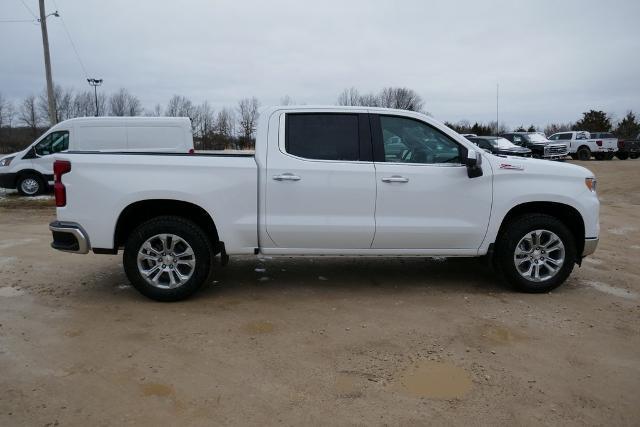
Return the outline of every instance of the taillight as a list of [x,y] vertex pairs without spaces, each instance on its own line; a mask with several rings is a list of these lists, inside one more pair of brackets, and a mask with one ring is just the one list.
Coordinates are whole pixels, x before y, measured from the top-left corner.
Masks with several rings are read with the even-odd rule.
[[603,142],[602,140],[598,140],[597,139],[596,144],[601,147]]
[[189,149],[188,154],[194,154],[195,152],[194,148],[190,148],[192,149]]
[[623,149],[624,147],[624,140],[619,140],[618,143],[618,148]]
[[64,185],[61,180],[62,175],[71,171],[71,162],[64,160],[56,160],[53,167],[54,173],[54,192],[56,204],[57,207],[62,207],[66,206],[66,189]]

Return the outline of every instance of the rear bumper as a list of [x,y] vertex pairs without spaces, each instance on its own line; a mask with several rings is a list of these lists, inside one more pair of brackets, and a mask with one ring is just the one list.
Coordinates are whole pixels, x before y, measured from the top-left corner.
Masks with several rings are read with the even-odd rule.
[[16,187],[16,180],[17,174],[15,173],[0,173],[0,188],[13,189],[17,188]]
[[593,254],[595,251],[599,242],[599,238],[586,238],[585,240],[584,247],[582,255],[584,257]]
[[51,244],[52,248],[66,252],[85,254],[89,252],[90,248],[89,240],[87,235],[80,225],[72,222],[55,221],[50,224],[49,228],[52,233],[53,240]]

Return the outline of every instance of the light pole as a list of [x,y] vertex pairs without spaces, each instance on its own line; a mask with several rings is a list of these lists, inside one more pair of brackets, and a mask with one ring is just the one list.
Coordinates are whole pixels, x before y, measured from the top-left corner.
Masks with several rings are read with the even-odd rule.
[[87,80],[90,85],[94,87],[95,104],[96,108],[96,116],[99,116],[99,111],[97,95],[97,87],[101,85],[103,81],[103,79],[99,79],[89,78]]

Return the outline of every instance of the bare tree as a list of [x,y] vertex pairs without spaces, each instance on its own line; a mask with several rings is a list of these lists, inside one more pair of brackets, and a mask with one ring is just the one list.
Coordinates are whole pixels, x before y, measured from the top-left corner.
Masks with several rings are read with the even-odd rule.
[[137,116],[141,114],[143,110],[139,99],[135,95],[130,94],[126,89],[122,88],[116,93],[111,95],[109,99],[109,107],[110,115],[115,116]]
[[346,89],[338,96],[337,104],[343,106],[357,106],[361,105],[360,100],[361,102],[361,96],[359,92],[354,86],[350,88]]
[[491,128],[494,135],[500,135],[508,132],[509,131],[507,127],[504,123],[500,123],[497,129],[496,128],[496,121],[490,121],[487,125]]
[[19,114],[19,120],[26,126],[32,129],[32,131],[34,138],[37,134],[37,129],[41,121],[40,118],[36,102],[36,97],[33,95],[31,95],[25,98],[20,107]]
[[575,124],[568,122],[570,123],[553,123],[549,124],[545,127],[544,132],[547,136],[553,135],[555,133],[560,132],[571,131],[574,125]]
[[215,125],[215,131],[222,136],[228,138],[232,138],[234,134],[235,128],[235,116],[232,110],[225,108],[221,109],[216,116]]
[[364,106],[375,107],[379,107],[380,105],[380,97],[372,93],[368,93],[370,94],[365,94],[361,96],[360,97],[357,105]]
[[247,98],[240,100],[238,106],[239,120],[239,124],[241,132],[242,144],[247,147],[249,146],[256,130],[257,122],[259,114],[258,112],[259,104],[258,99],[254,97],[252,98]]
[[400,109],[414,111],[421,111],[423,107],[424,102],[420,96],[414,91],[412,89],[396,87],[387,87],[382,90],[379,97],[380,105],[382,107]]
[[286,95],[280,99],[280,105],[284,106],[293,105],[295,104],[295,101],[288,95]]
[[13,109],[10,101],[6,100],[0,92],[0,130],[4,126],[11,122],[9,115],[10,112],[13,113]]
[[165,111],[165,115],[171,117],[188,117],[193,118],[196,112],[196,108],[191,101],[187,98],[183,96],[178,95],[174,95],[170,100]]

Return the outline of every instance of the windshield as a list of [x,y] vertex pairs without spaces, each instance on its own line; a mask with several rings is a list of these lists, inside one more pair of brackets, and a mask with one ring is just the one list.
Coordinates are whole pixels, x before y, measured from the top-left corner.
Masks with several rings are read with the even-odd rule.
[[527,134],[526,137],[527,138],[529,142],[548,142],[547,138],[539,134],[535,133],[533,134]]

